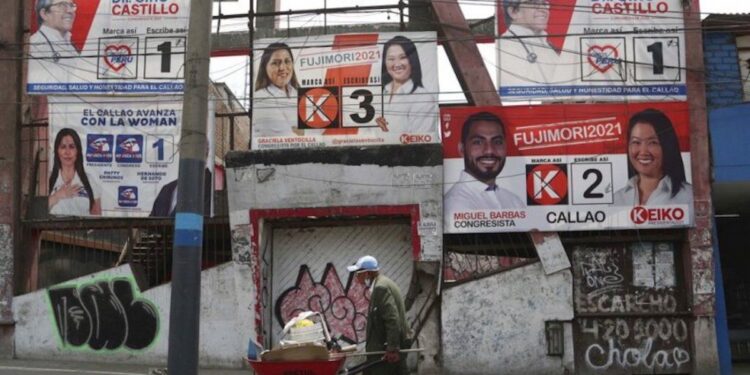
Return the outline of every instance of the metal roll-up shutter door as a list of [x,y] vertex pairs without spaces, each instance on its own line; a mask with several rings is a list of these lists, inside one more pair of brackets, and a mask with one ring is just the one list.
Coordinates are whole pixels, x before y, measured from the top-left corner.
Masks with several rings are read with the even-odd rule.
[[[397,283],[405,296],[412,276],[413,266],[411,227],[407,224],[389,224],[346,226],[279,228],[273,230],[271,265],[271,311],[267,311],[272,315],[271,340],[275,345],[280,337],[283,326],[279,320],[279,316],[289,316],[293,310],[323,309],[334,336],[342,334],[361,343],[364,339],[364,317],[367,312],[367,302],[361,292],[357,293],[354,287],[349,288],[350,276],[346,268],[363,255],[372,255],[378,259],[382,272]],[[335,300],[337,309],[332,305]]]

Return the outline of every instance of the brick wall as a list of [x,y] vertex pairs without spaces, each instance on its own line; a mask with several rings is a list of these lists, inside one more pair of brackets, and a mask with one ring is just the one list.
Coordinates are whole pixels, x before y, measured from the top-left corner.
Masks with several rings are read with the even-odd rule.
[[725,32],[706,32],[704,35],[704,52],[705,60],[707,101],[709,108],[724,106],[743,102],[743,95],[739,64],[736,45],[734,37],[731,33]]

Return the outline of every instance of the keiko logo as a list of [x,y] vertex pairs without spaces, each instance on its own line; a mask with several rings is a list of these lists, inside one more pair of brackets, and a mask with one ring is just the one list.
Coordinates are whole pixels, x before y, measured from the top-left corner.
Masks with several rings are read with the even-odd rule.
[[685,211],[681,208],[646,208],[642,206],[635,206],[630,213],[630,219],[636,224],[644,224],[648,222],[677,222],[682,221],[685,217]]
[[400,137],[400,142],[403,144],[415,144],[432,143],[433,139],[431,135],[427,134],[402,134]]

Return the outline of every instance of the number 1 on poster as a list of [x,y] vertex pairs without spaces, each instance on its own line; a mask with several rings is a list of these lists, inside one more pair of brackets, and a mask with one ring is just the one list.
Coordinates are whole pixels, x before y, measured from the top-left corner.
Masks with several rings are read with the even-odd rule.
[[152,163],[172,163],[174,156],[174,143],[172,135],[149,135],[147,144],[150,148],[147,153],[147,162]]

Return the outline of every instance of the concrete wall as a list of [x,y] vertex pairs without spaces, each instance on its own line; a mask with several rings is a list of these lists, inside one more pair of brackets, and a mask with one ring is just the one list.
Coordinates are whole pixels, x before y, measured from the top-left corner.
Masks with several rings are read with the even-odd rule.
[[[265,224],[267,219],[283,219],[287,216],[305,220],[307,214],[317,215],[317,209],[323,209],[324,214],[339,219],[343,224],[358,216],[371,216],[388,215],[392,207],[418,207],[416,217],[411,213],[411,239],[413,260],[439,262],[442,258],[442,147],[438,145],[405,145],[403,146],[347,147],[321,149],[271,150],[229,153],[226,159],[228,196],[235,262],[245,266],[237,276],[237,283],[242,285],[252,298],[248,311],[249,321],[253,323],[251,336],[266,341],[263,330],[269,329],[268,313],[263,310],[263,298],[257,292],[262,284],[263,257],[273,253],[270,226]],[[434,359],[439,347],[439,338],[434,336],[426,345],[430,346],[427,356],[420,358],[422,372],[435,370]],[[427,336],[437,331],[436,313],[425,319],[434,323],[422,333]],[[271,216],[251,219],[254,213],[262,212]],[[349,262],[356,258],[351,255],[345,255]],[[274,275],[266,276],[268,283]]]
[[548,356],[545,334],[545,321],[571,321],[573,317],[573,301],[572,276],[569,269],[545,276],[540,262],[528,265],[444,290],[442,294],[442,318],[443,374],[562,374],[573,368],[571,324],[565,322],[565,357]]
[[226,159],[228,168],[227,177],[230,213],[230,221],[234,227],[233,217],[243,220],[251,209],[298,209],[302,208],[354,206],[359,207],[419,204],[420,224],[430,228],[420,234],[420,260],[440,260],[442,255],[442,147],[438,145],[415,145],[410,146],[346,147],[331,149],[254,151],[230,153]]
[[[141,293],[137,287],[129,264],[77,279],[49,288],[14,298],[13,312],[16,323],[15,345],[17,358],[32,359],[98,362],[121,362],[166,367],[168,340],[171,283]],[[232,262],[202,271],[201,290],[200,362],[202,366],[217,367],[240,367],[246,351],[250,328],[250,322],[247,315],[247,293],[237,293],[235,276],[239,274],[243,265]],[[113,287],[115,280],[129,281],[132,295],[128,297],[128,289]],[[66,287],[72,287],[72,292],[60,298],[60,293]],[[124,309],[114,308],[116,304]]]

